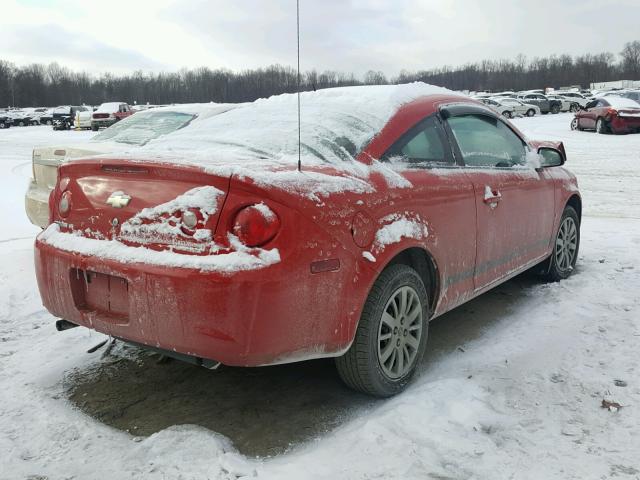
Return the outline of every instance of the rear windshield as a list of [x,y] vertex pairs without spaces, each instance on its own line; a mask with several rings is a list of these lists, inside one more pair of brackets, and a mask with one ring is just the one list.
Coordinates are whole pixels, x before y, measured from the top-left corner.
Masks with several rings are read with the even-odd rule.
[[178,112],[145,112],[135,114],[117,123],[95,136],[92,140],[97,142],[108,141],[133,145],[143,145],[152,140],[164,135],[166,135],[184,127],[194,119],[197,115]]

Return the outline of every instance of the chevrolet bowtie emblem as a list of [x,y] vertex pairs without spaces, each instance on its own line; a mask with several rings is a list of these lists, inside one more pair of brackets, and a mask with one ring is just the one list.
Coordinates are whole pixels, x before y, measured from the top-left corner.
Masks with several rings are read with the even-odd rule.
[[117,191],[112,193],[107,200],[106,203],[115,208],[122,208],[128,205],[131,199],[130,196],[121,191]]

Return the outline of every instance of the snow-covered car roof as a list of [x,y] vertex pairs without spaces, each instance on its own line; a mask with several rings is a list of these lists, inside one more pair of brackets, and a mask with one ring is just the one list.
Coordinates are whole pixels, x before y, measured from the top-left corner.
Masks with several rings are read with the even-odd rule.
[[109,102],[105,103],[102,103],[98,108],[95,113],[111,113],[116,112],[118,111],[121,104],[126,103],[124,102]]
[[[283,94],[265,99],[260,99],[243,107],[212,117],[166,137],[158,138],[139,150],[139,155],[168,155],[179,158],[188,158],[190,163],[218,164],[233,161],[272,161],[289,164],[298,161],[298,119],[296,94]],[[343,87],[301,93],[301,134],[302,154],[306,161],[340,163],[354,156],[375,136],[402,105],[421,97],[437,94],[464,96],[443,88],[421,83],[398,85]]]
[[638,109],[640,108],[640,104],[634,100],[628,98],[616,96],[606,96],[601,98],[608,103],[613,107],[618,109],[631,108]]

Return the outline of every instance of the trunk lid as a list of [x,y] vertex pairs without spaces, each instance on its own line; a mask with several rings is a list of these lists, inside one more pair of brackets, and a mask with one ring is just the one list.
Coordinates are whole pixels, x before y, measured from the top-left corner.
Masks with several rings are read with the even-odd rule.
[[[117,240],[128,245],[138,246],[142,245],[158,250],[171,250],[185,253],[208,254],[213,245],[213,237],[221,209],[229,189],[229,176],[210,175],[195,167],[149,162],[102,160],[83,160],[62,165],[51,205],[53,218],[64,231],[73,232],[77,235],[103,240]],[[69,208],[67,212],[60,208],[63,201],[68,202]]]

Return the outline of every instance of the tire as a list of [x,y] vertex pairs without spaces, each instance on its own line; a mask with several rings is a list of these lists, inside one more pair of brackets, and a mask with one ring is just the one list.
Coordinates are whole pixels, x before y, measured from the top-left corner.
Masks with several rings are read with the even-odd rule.
[[597,119],[596,124],[596,132],[600,134],[607,134],[608,132],[608,128],[604,119],[600,117],[600,118]]
[[551,113],[554,114],[558,114],[560,112],[561,108],[561,107],[557,105],[553,105],[551,108]]
[[535,116],[535,111],[534,109],[531,109],[527,110],[526,114],[528,117],[532,117]]
[[575,113],[576,112],[579,110],[579,105],[576,103],[572,103],[569,110],[571,113]]
[[92,125],[91,128],[91,130],[95,132],[99,130],[99,127],[96,125]]
[[4,129],[8,127],[6,125],[3,121],[1,124],[0,122],[0,129]]
[[24,127],[25,126],[25,122],[21,120],[21,121],[18,122],[18,124],[20,127]]
[[501,114],[506,118],[511,119],[513,116],[511,111],[505,111]]
[[[428,329],[428,294],[423,281],[415,270],[405,265],[395,264],[385,269],[380,275],[373,286],[365,303],[352,345],[346,353],[335,361],[339,375],[345,384],[351,388],[376,397],[388,397],[396,394],[405,389],[422,359],[426,348]],[[413,319],[406,319],[407,311],[412,314]]]
[[578,118],[573,118],[570,125],[571,130],[581,130],[580,125],[579,127],[579,122]]
[[47,120],[46,123],[46,125],[50,125],[48,126],[52,125],[52,120]]
[[579,252],[580,236],[580,220],[574,208],[570,206],[566,206],[563,213],[558,230],[555,235],[554,248],[553,252],[546,262],[546,270],[543,274],[544,280],[556,282],[567,278],[573,273]]

